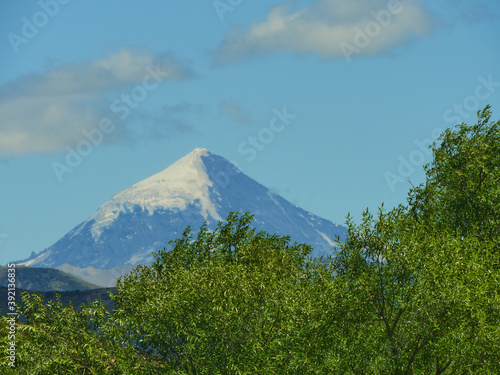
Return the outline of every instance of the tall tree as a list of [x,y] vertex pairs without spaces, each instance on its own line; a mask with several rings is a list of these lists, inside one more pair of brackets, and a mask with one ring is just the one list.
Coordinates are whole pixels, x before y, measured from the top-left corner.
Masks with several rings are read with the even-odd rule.
[[159,251],[152,266],[138,267],[118,283],[115,314],[117,321],[124,322],[125,331],[135,333],[129,336],[131,344],[149,353],[159,355],[169,368],[191,374],[239,373],[245,374],[292,373],[302,374],[324,362],[327,357],[322,355],[321,339],[312,338],[321,322],[314,323],[315,308],[312,297],[318,289],[314,283],[318,275],[307,255],[312,251],[309,246],[290,243],[290,238],[256,231],[250,227],[251,215],[230,213],[225,223],[220,223],[214,232],[203,226],[194,240],[188,227],[182,237],[174,242],[172,251]]
[[486,239],[498,239],[500,232],[500,121],[492,122],[490,106],[486,106],[483,110],[478,112],[478,122],[472,126],[463,123],[445,131],[432,147],[433,155],[433,162],[425,166],[426,176],[426,182],[410,192],[409,203],[415,218],[422,221],[427,225],[437,225],[439,229],[450,230],[457,236],[476,236],[479,240]]

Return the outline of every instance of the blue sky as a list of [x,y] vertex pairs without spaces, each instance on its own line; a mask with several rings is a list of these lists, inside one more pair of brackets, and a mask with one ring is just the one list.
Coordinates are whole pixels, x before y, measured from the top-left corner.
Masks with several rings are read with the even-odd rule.
[[[53,244],[76,225],[85,220],[117,192],[160,171],[195,148],[204,147],[237,163],[242,171],[304,209],[341,224],[349,212],[357,219],[366,206],[375,211],[383,201],[387,208],[405,202],[409,178],[414,185],[423,182],[422,164],[431,161],[424,147],[440,130],[461,122],[473,123],[476,111],[491,103],[494,119],[500,118],[500,3],[493,1],[308,0],[252,2],[248,0],[195,1],[110,1],[44,0],[29,3],[7,0],[0,3],[0,55],[2,63],[0,83],[0,264],[26,257]],[[272,121],[277,115],[284,119],[284,127]]]

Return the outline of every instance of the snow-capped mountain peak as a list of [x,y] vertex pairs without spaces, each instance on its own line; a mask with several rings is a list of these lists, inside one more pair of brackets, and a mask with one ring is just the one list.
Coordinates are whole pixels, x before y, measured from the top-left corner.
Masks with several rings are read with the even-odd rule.
[[213,183],[208,176],[201,158],[212,155],[207,149],[197,148],[164,170],[144,180],[137,183],[115,195],[112,199],[103,205],[89,220],[95,220],[91,230],[94,239],[98,239],[102,233],[103,229],[107,227],[122,213],[133,210],[137,205],[151,216],[156,209],[177,209],[182,210],[197,200],[201,206],[200,213],[206,220],[210,216],[216,220],[222,220],[209,196],[209,188]]
[[92,217],[78,225],[50,247],[16,264],[43,267],[54,267],[93,283],[108,286],[112,285],[120,275],[139,264],[150,264],[154,261],[153,252],[168,247],[169,241],[180,237],[187,226],[192,227],[194,237],[205,221],[209,229],[214,230],[219,221],[223,221],[231,211],[248,212],[254,216],[254,227],[272,234],[289,235],[292,240],[312,246],[312,256],[331,254],[337,245],[334,236],[339,235],[341,242],[345,236],[345,228],[301,209],[243,173],[227,160],[204,149],[197,148],[164,170],[119,192],[100,207]]

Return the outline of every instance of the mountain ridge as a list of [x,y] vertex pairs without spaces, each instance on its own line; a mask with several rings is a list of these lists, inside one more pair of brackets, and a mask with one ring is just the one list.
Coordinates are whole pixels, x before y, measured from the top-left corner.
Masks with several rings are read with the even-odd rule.
[[[16,265],[15,269],[16,279],[16,288],[33,291],[41,291],[45,292],[50,291],[54,291],[58,292],[62,291],[89,290],[99,288],[100,286],[77,278],[75,276],[57,269],[36,267],[28,267],[20,265]],[[8,273],[8,268],[0,266],[0,277],[1,285],[7,285]]]

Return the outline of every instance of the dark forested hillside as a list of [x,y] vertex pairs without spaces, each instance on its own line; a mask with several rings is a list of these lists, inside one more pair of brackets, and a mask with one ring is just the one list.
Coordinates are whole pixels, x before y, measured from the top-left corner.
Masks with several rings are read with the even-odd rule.
[[[16,265],[15,270],[16,288],[35,291],[62,291],[85,290],[101,288],[102,287],[77,278],[69,274],[53,268],[34,268]],[[7,283],[8,267],[0,267],[0,286],[7,286],[8,282]]]

